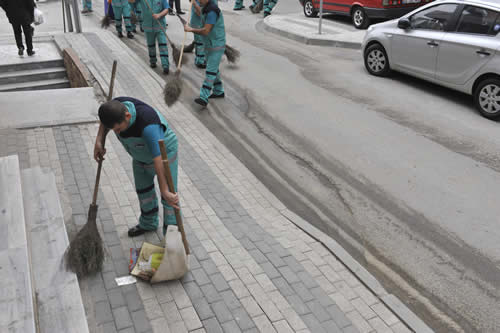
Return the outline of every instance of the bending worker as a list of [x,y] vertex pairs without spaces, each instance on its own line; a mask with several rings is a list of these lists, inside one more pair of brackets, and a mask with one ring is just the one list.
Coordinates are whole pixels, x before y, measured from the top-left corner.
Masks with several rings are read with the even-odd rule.
[[217,5],[214,0],[199,0],[201,7],[194,0],[193,5],[196,12],[202,19],[203,28],[196,28],[190,27],[187,23],[184,27],[184,31],[203,36],[203,41],[205,48],[205,52],[207,60],[206,69],[206,77],[200,91],[200,97],[194,101],[201,106],[207,106],[209,98],[224,98],[224,92],[223,85],[220,77],[219,66],[223,53],[224,55],[226,41],[225,34],[224,20],[222,12]]
[[169,192],[164,172],[158,140],[163,139],[165,143],[175,189],[177,193],[177,182],[178,162],[177,158],[178,144],[177,138],[165,119],[158,111],[141,101],[130,97],[119,97],[101,105],[98,111],[100,123],[94,149],[94,157],[96,161],[103,160],[106,152],[104,145],[105,138],[109,130],[113,130],[121,143],[132,158],[134,179],[136,190],[140,203],[141,213],[138,224],[128,230],[129,237],[137,236],[149,231],[155,231],[158,226],[158,205],[154,183],[154,178],[157,174],[164,212],[163,233],[165,235],[168,225],[176,225],[174,208],[179,209],[179,200],[177,194]]

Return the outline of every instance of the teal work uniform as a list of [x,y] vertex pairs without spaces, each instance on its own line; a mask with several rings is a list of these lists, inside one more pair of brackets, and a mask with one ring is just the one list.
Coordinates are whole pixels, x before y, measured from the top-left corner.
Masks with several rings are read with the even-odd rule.
[[[206,65],[206,60],[204,47],[203,40],[203,36],[196,34],[194,34],[195,52],[195,65]],[[193,7],[191,13],[190,26],[194,28],[202,28],[202,20],[200,16],[196,12]],[[198,5],[200,5],[199,0],[195,0]]]
[[82,0],[82,6],[83,10],[87,10],[92,11],[92,1],[90,0]]
[[213,24],[212,28],[210,32],[207,36],[203,36],[204,45],[207,59],[206,76],[200,91],[200,98],[208,103],[208,99],[213,89],[213,95],[220,95],[224,93],[223,85],[220,76],[219,68],[220,62],[225,50],[226,39],[224,21],[222,12],[214,1],[212,0],[202,8],[202,19],[203,25],[208,24]]
[[275,7],[278,1],[279,0],[262,0],[264,1],[263,5],[264,9],[264,17],[265,17],[271,14],[272,9]]
[[127,0],[112,0],[112,4],[113,10],[115,17],[115,23],[117,32],[122,32],[122,16],[125,23],[127,33],[132,31],[131,20],[131,11],[130,6]]
[[[235,3],[233,10],[239,10],[245,7],[243,5],[243,0],[236,0]],[[254,8],[258,1],[254,0],[252,1],[252,5],[250,5],[250,8]]]
[[[141,5],[139,4],[140,0],[136,0],[135,2],[129,2],[131,9],[131,11],[135,14],[141,30],[143,29],[142,20],[142,16]],[[136,29],[136,24],[135,24],[131,22],[132,27],[132,31],[135,31]]]
[[[150,106],[139,100],[129,97],[119,97],[114,99],[125,105],[132,117],[128,128],[117,135],[118,139],[123,145],[126,150],[133,158],[133,167],[134,181],[140,204],[141,211],[141,215],[139,219],[139,227],[145,230],[156,230],[158,226],[158,205],[156,193],[154,185],[154,178],[156,174],[153,162],[153,158],[160,156],[160,152],[158,143],[158,139],[164,139],[175,190],[177,193],[178,158],[177,160],[178,145],[178,141],[175,134],[169,126],[163,115]],[[165,234],[167,226],[176,224],[175,213],[173,208],[162,198],[161,202],[164,210],[163,233]]]
[[[168,69],[169,67],[168,51],[167,40],[163,30],[166,26],[166,21],[164,16],[158,20],[154,19],[152,15],[153,14],[149,8],[150,6],[155,14],[157,14],[170,7],[167,0],[141,0],[143,21],[143,27],[145,32],[148,49],[150,64],[154,65],[157,61],[156,52],[156,42],[158,42],[161,62],[164,69]],[[144,2],[148,2],[149,6]],[[162,27],[158,24],[159,21]]]

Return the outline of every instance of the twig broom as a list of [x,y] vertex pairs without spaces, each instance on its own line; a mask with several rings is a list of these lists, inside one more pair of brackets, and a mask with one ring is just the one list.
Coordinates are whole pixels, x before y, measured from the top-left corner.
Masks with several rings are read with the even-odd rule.
[[[77,234],[75,238],[70,243],[65,254],[65,259],[66,269],[74,272],[80,277],[91,275],[101,271],[105,256],[102,239],[97,228],[96,218],[97,218],[98,205],[96,204],[102,166],[102,159],[98,163],[97,172],[93,196],[93,200],[88,211],[88,218],[87,222]],[[108,96],[108,102],[112,97],[115,77],[116,73],[117,62],[116,59],[113,63],[112,72]]]

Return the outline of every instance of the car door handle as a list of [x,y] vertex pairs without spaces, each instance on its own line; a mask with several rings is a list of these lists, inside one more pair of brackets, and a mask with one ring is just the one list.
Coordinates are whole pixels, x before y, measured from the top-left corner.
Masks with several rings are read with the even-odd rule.
[[476,50],[476,53],[482,56],[490,56],[490,53],[486,51],[482,50],[478,50],[477,52]]
[[430,41],[426,43],[428,44],[426,45],[429,45],[431,47],[436,47],[440,45],[436,42],[434,41]]

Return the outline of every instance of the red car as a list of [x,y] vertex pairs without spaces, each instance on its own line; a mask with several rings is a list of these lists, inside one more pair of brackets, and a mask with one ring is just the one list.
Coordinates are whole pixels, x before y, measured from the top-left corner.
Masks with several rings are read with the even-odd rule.
[[[371,19],[389,19],[398,18],[420,6],[435,0],[323,0],[323,13],[331,13],[350,16],[355,27],[359,29],[365,29],[369,26]],[[320,9],[320,0],[299,0],[303,8],[305,16],[310,17],[316,17]]]

